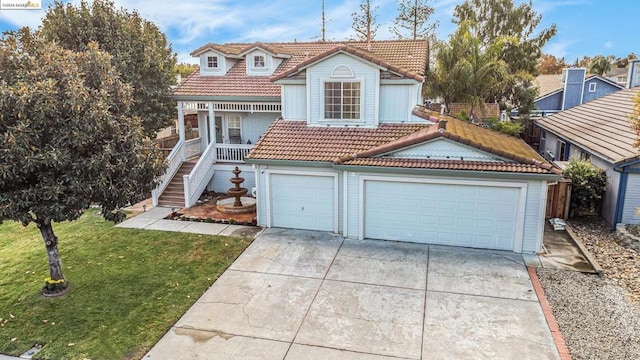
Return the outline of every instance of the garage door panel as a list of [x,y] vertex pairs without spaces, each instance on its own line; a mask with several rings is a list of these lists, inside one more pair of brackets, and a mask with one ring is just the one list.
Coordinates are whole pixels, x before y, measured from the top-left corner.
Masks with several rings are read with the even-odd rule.
[[270,174],[271,194],[270,198],[271,206],[272,226],[279,227],[330,231],[334,231],[334,216],[335,212],[334,195],[334,177],[330,176],[298,175],[290,174]]
[[365,237],[392,240],[500,249],[512,249],[515,237],[521,189],[517,187],[509,187],[451,184],[437,184],[409,182],[366,180],[364,184],[365,209],[364,218]]

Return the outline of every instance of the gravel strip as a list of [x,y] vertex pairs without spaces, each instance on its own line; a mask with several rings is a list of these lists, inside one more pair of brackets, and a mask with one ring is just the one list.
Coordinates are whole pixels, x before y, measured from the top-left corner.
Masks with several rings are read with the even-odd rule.
[[640,253],[624,244],[629,242],[618,242],[618,235],[603,221],[597,218],[591,217],[569,221],[570,226],[604,270],[604,277],[571,271],[538,268],[537,272],[572,358],[576,360],[585,359],[640,359]]
[[640,308],[629,300],[625,290],[608,279],[572,271],[538,268],[537,273],[573,360],[590,359],[640,360]]
[[640,306],[640,253],[631,248],[624,246],[617,242],[618,235],[615,231],[611,231],[609,226],[602,220],[591,218],[586,218],[571,221],[570,224],[587,248],[596,259],[605,272],[605,276],[624,288],[629,292],[629,296]]

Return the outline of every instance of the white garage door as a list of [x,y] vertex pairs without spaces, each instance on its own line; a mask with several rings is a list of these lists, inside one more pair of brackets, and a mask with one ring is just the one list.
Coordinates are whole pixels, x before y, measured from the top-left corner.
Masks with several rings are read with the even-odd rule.
[[335,204],[334,197],[334,176],[299,175],[285,174],[270,174],[270,180],[271,194],[270,198],[271,218],[271,226],[277,227],[329,231],[334,231]]
[[364,183],[365,198],[364,213],[364,236],[368,238],[495,249],[514,250],[519,213],[520,191],[525,191],[518,187],[485,186],[452,184],[420,183],[369,180]]

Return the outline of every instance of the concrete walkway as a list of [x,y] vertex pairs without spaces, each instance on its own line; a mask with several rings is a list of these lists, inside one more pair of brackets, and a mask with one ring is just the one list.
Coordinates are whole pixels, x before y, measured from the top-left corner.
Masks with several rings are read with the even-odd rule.
[[430,359],[560,359],[521,255],[515,253],[381,241],[354,241],[329,233],[294,230],[266,229],[163,337],[143,359],[287,359],[345,359],[349,360]]
[[165,220],[164,218],[168,216],[172,212],[171,208],[163,207],[154,207],[120,223],[115,226],[117,227],[180,232],[184,232],[209,235],[240,236],[241,237],[252,237],[262,230],[260,227],[214,223],[208,223],[187,221]]

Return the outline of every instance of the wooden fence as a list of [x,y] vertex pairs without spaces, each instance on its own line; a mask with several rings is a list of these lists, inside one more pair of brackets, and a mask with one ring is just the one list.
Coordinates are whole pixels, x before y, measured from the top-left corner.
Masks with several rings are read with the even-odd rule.
[[547,202],[546,209],[546,218],[558,218],[567,219],[569,215],[569,207],[571,196],[571,191],[572,185],[570,179],[562,179],[555,184],[548,186]]

